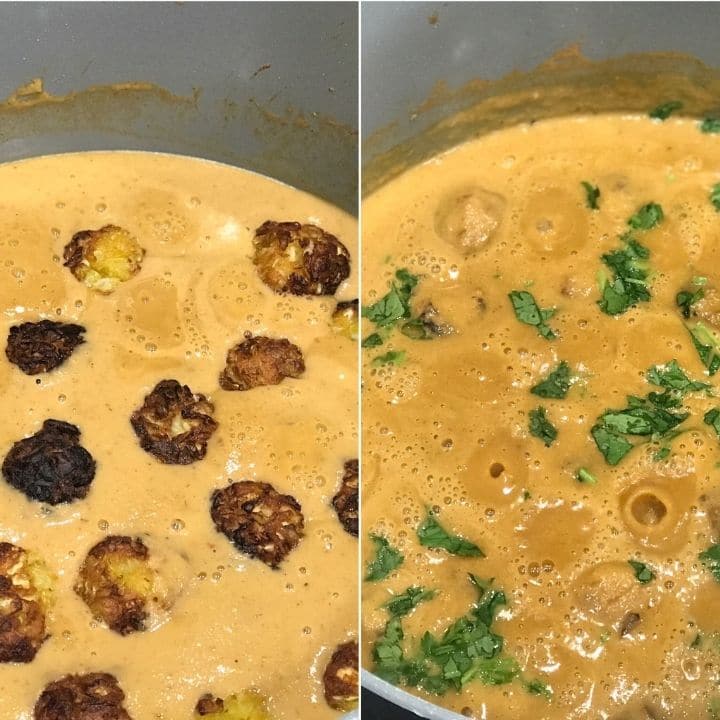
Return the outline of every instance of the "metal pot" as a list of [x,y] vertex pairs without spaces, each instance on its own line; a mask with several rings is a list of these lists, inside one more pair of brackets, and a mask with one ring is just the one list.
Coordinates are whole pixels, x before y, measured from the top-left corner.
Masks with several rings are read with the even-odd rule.
[[[139,149],[197,156],[241,166],[309,191],[355,213],[357,201],[357,7],[351,3],[75,3],[30,3],[0,3],[0,97],[8,97],[33,78],[42,78],[45,93],[65,98],[60,102],[39,94],[37,84],[14,96],[14,101],[0,106],[0,162],[43,154],[95,149]],[[92,86],[103,86],[88,92],[81,92]]]
[[[362,61],[363,186],[366,194],[411,165],[478,134],[520,122],[576,112],[618,111],[645,112],[661,101],[682,99],[685,114],[718,112],[719,74],[701,63],[720,66],[720,51],[714,38],[714,6],[704,3],[680,3],[596,2],[592,3],[520,2],[433,3],[429,2],[372,2],[362,5]],[[364,710],[376,720],[399,720],[416,716],[437,720],[463,718],[390,685],[364,670],[363,687],[373,693],[363,695]],[[561,50],[579,42],[584,56],[594,62],[573,62],[572,53],[562,54],[542,70],[529,72]],[[491,82],[472,82],[478,78]]]

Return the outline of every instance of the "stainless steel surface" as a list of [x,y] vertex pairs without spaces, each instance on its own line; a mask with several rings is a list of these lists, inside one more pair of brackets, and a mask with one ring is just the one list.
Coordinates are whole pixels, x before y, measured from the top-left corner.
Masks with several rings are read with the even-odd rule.
[[[363,167],[370,165],[384,153],[402,144],[404,162],[418,161],[409,141],[420,136],[434,124],[478,99],[471,95],[420,113],[415,110],[428,98],[437,81],[445,81],[450,88],[457,88],[474,79],[496,80],[515,70],[529,71],[563,48],[579,42],[584,55],[596,61],[632,53],[679,52],[694,56],[712,66],[720,66],[720,48],[716,39],[716,7],[713,3],[693,2],[638,3],[626,2],[562,3],[554,2],[365,2],[362,7],[362,93]],[[377,695],[424,718],[435,720],[463,718],[388,684],[364,670],[363,686]]]
[[145,99],[107,95],[74,104],[38,107],[27,113],[0,113],[0,161],[42,154],[88,149],[140,149],[194,155],[238,165],[277,178],[328,199],[351,211],[356,209],[357,177],[357,5],[343,2],[178,3],[0,3],[0,98],[34,77],[43,77],[48,92],[59,96],[91,86],[131,82],[152,82],[175,94],[190,97],[199,90],[196,104],[176,102],[148,93]]

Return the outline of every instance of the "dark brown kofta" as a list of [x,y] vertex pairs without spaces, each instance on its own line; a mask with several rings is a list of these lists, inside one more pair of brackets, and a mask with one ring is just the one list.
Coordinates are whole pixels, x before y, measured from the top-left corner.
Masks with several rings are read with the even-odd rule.
[[289,293],[297,295],[334,295],[339,285],[350,275],[350,257],[347,248],[333,235],[314,225],[295,222],[277,222],[268,220],[254,232],[254,263],[262,280],[277,293]]
[[340,489],[333,498],[332,503],[345,530],[350,534],[356,537],[358,536],[359,512],[359,502],[358,497],[359,493],[358,460],[354,459],[345,462],[343,476]]
[[331,708],[344,712],[348,712],[356,707],[358,703],[359,681],[359,653],[357,641],[349,641],[338,646],[325,670],[323,677],[325,699]]
[[278,493],[270,483],[251,481],[240,481],[214,491],[211,500],[211,516],[218,530],[227,536],[241,552],[260,560],[275,569],[304,536],[304,520],[299,503],[291,496]]
[[10,328],[6,349],[6,355],[9,361],[17,366],[26,374],[33,375],[50,371],[62,365],[70,356],[77,346],[85,342],[83,334],[86,330],[82,325],[43,320],[38,322],[27,322]]
[[231,348],[227,355],[226,366],[220,376],[219,382],[223,389],[231,391],[245,391],[259,386],[279,384],[286,377],[297,378],[304,372],[305,366],[301,350],[286,339],[278,339],[261,336],[254,337],[249,333],[245,333],[245,340]]
[[208,441],[218,426],[217,422],[213,419],[214,407],[203,394],[194,394],[187,385],[181,385],[176,379],[160,381],[145,398],[143,405],[131,415],[131,424],[140,441],[141,447],[162,462],[168,464],[189,464],[205,457]]
[[34,720],[133,720],[124,707],[125,695],[114,676],[106,673],[90,673],[81,675],[68,675],[47,685],[37,701],[34,710]]

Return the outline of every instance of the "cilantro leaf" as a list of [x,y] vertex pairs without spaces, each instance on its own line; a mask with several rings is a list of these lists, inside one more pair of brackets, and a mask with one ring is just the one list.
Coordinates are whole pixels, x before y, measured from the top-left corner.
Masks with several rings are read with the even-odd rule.
[[400,365],[406,360],[406,351],[402,350],[397,351],[389,351],[381,355],[374,358],[372,362],[373,366],[379,366],[391,364],[394,365]]
[[593,485],[597,483],[596,477],[589,472],[586,468],[580,467],[576,472],[575,477],[578,482],[586,484],[591,484]]
[[679,365],[676,360],[673,360],[664,365],[657,365],[649,369],[646,374],[647,380],[651,383],[664,388],[679,392],[681,395],[685,393],[711,389],[711,385],[700,381],[691,380]]
[[694,327],[688,327],[693,343],[701,360],[707,369],[710,376],[713,376],[720,368],[720,343],[712,331],[705,325],[701,322],[697,322]]
[[680,101],[674,100],[662,104],[653,109],[649,114],[649,117],[653,119],[658,119],[662,121],[666,120],[672,114],[677,110],[681,110],[684,104]]
[[373,348],[382,345],[384,341],[382,337],[379,333],[373,333],[368,336],[362,341],[362,348]]
[[706,117],[700,124],[700,128],[701,132],[711,134],[720,133],[720,119],[712,117]]
[[657,203],[651,202],[641,207],[634,215],[630,217],[627,223],[632,229],[641,230],[650,230],[659,224],[664,218],[664,214],[661,206]]
[[530,434],[542,440],[546,447],[550,447],[558,435],[558,431],[547,418],[545,408],[540,406],[530,411],[529,416],[529,430]]
[[525,688],[529,694],[544,696],[548,700],[552,698],[553,694],[552,688],[547,684],[537,679],[533,679],[525,682]]
[[595,210],[599,209],[598,201],[601,195],[600,189],[597,187],[586,181],[581,182],[586,194],[586,203],[588,208]]
[[571,383],[571,372],[569,364],[565,361],[561,361],[557,368],[554,370],[545,378],[530,389],[531,393],[544,398],[561,399],[565,398],[569,390]]
[[642,584],[646,584],[652,581],[656,576],[655,574],[649,566],[642,562],[630,559],[628,562],[635,572],[636,579]]
[[704,289],[701,287],[693,292],[684,290],[677,293],[676,298],[676,304],[681,310],[683,316],[686,320],[690,318],[692,306],[697,302],[704,297]]
[[375,545],[375,558],[368,564],[366,573],[365,580],[373,582],[381,580],[388,576],[404,562],[404,557],[399,550],[390,545],[389,541],[384,537],[372,534],[369,536]]
[[438,591],[433,590],[428,590],[422,587],[412,586],[406,589],[403,593],[395,596],[389,601],[382,606],[390,611],[391,617],[403,617],[409,614],[413,610],[422,602],[427,601],[435,597]]
[[511,302],[516,318],[521,322],[535,327],[540,335],[546,339],[551,340],[557,337],[553,330],[547,325],[547,321],[555,314],[555,309],[540,309],[532,294],[526,291],[511,291],[508,296]]
[[468,557],[486,557],[481,549],[475,544],[460,536],[448,533],[437,521],[433,512],[429,511],[426,518],[416,531],[421,545],[433,549],[443,549],[453,555]]
[[634,239],[626,239],[625,248],[602,255],[601,259],[608,268],[614,272],[612,280],[603,279],[601,283],[601,290],[602,296],[598,303],[602,311],[609,315],[616,315],[624,313],[631,307],[642,301],[649,301],[651,297],[647,283],[649,275],[647,263],[650,254],[649,250]]
[[392,325],[401,319],[410,317],[410,298],[419,281],[419,277],[411,274],[404,268],[396,271],[395,276],[397,282],[393,281],[388,293],[375,303],[362,309],[362,315],[379,327],[383,327]]
[[720,183],[716,183],[712,188],[710,193],[709,198],[711,202],[717,211],[720,212]]
[[699,554],[698,558],[703,564],[712,574],[716,581],[720,583],[720,544],[716,544],[711,546],[706,550]]
[[720,438],[720,408],[716,407],[706,412],[703,419],[705,424],[711,426]]
[[607,463],[613,466],[617,465],[635,446],[619,434],[609,430],[601,424],[596,424],[591,430],[592,436],[598,448],[603,455]]

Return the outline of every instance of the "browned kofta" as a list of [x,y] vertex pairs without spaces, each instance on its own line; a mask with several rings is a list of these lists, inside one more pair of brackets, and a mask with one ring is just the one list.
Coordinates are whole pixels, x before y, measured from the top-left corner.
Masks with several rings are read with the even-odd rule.
[[20,547],[3,541],[0,545],[0,662],[23,663],[31,662],[48,636],[46,629],[46,617],[51,601],[54,579],[44,562]]
[[240,551],[263,562],[275,569],[297,545],[304,534],[304,520],[300,504],[292,496],[278,493],[271,484],[257,481],[240,481],[214,491],[211,500],[211,516],[217,529],[228,537]]
[[110,629],[122,635],[145,630],[148,615],[147,606],[154,593],[156,573],[149,565],[149,551],[141,539],[124,536],[109,536],[91,548],[81,567],[74,589],[89,607],[94,617],[106,623]]
[[81,431],[73,424],[48,418],[37,433],[15,443],[5,458],[2,467],[3,476],[8,483],[25,494],[30,499],[54,505],[71,502],[86,497],[95,475],[96,463],[88,451],[79,444]]
[[141,447],[162,462],[168,464],[189,464],[205,457],[208,440],[218,427],[218,423],[213,419],[214,406],[203,394],[194,394],[187,385],[181,385],[176,379],[160,381],[145,398],[143,405],[131,415],[131,424],[140,441]]
[[87,329],[77,324],[57,322],[49,320],[42,320],[38,322],[27,322],[10,328],[6,349],[6,355],[9,361],[19,367],[25,374],[32,375],[48,372],[62,365],[70,356],[77,346],[85,342],[83,335]]
[[345,462],[343,476],[340,489],[333,498],[332,504],[344,529],[350,534],[356,537],[358,536],[358,525],[359,509],[358,492],[359,484],[358,459],[353,459]]
[[254,232],[254,263],[263,282],[277,293],[289,293],[297,295],[334,295],[339,285],[350,275],[350,256],[346,247],[333,235],[314,225],[295,222],[277,222],[268,220]]
[[325,670],[323,677],[325,699],[331,708],[344,712],[349,712],[358,705],[359,679],[359,649],[356,641],[349,641],[338,646],[332,656]]
[[298,378],[306,370],[301,350],[286,339],[278,339],[261,336],[253,337],[251,333],[245,333],[245,339],[228,351],[225,368],[221,373],[219,381],[222,388],[231,391],[244,391],[264,385],[278,385],[285,377]]
[[34,710],[34,720],[132,720],[124,706],[125,695],[116,678],[109,673],[90,673],[81,675],[68,675],[47,685],[36,702]]
[[358,298],[350,301],[342,301],[337,304],[332,316],[332,326],[334,331],[346,337],[351,340],[357,340],[359,333],[359,303]]
[[64,264],[78,280],[91,289],[104,294],[111,293],[120,283],[128,280],[140,271],[145,251],[128,230],[114,225],[107,225],[97,230],[85,230],[74,234],[71,240],[64,248]]

